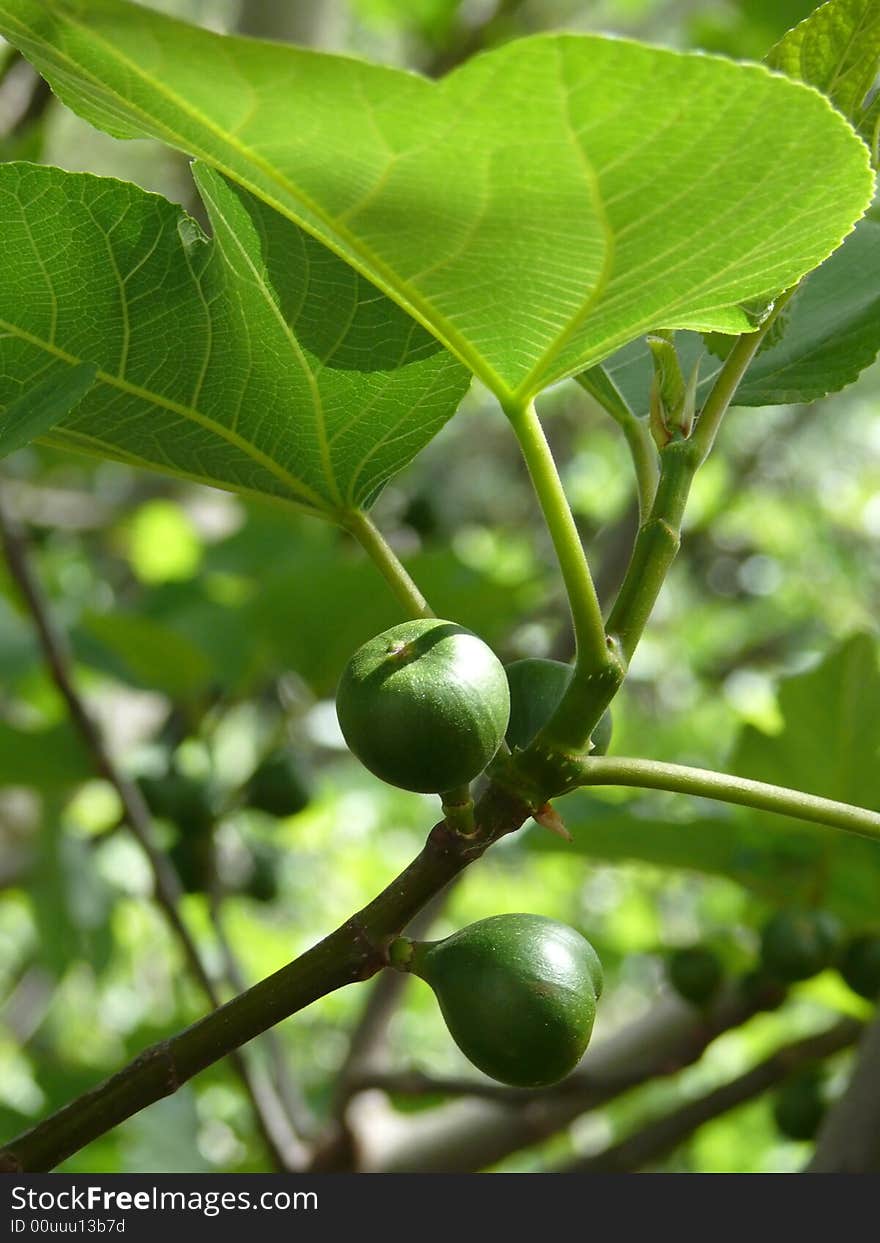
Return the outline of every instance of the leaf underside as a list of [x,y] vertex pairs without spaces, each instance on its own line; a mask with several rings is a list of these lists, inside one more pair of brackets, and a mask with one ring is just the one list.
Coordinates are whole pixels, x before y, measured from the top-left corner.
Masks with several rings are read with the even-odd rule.
[[0,167],[0,405],[39,382],[56,383],[83,361],[97,366],[97,382],[65,424],[50,433],[52,442],[234,490],[278,498],[333,517],[370,502],[386,480],[410,460],[454,412],[470,380],[467,372],[432,337],[353,270],[285,218],[208,168],[195,171],[215,236],[210,241],[181,209],[130,184],[33,165],[8,164]]
[[752,326],[744,303],[766,301],[819,263],[839,244],[870,199],[872,181],[865,147],[819,95],[756,66],[589,36],[535,36],[478,56],[440,82],[343,57],[216,35],[119,0],[0,0],[0,32],[29,57],[67,104],[96,125],[119,137],[153,136],[212,165],[294,220],[402,306],[507,403],[524,401],[554,381],[600,360],[651,327],[739,332]]
[[64,369],[26,391],[3,411],[0,417],[0,458],[6,457],[47,432],[70,415],[94,383],[97,367],[87,363]]
[[880,115],[880,101],[874,96],[880,75],[880,4],[875,0],[828,0],[778,42],[767,57],[767,64],[793,78],[809,83],[829,97],[837,108],[851,121],[871,149],[875,164],[877,160],[877,128]]
[[[789,306],[781,339],[757,355],[736,393],[735,404],[743,406],[808,403],[851,385],[880,354],[880,221],[869,216],[860,221],[852,235],[828,261],[807,277]],[[629,344],[604,363],[607,371],[636,414],[646,415],[652,371],[650,353],[643,339]],[[703,340],[697,333],[679,333],[675,340],[686,374],[703,352]],[[704,399],[720,367],[719,358],[707,353],[702,359],[698,397]]]

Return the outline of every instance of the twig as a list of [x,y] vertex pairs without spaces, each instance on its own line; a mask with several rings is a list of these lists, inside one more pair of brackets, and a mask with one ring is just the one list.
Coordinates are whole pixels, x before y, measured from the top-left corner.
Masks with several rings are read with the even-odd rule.
[[641,1128],[603,1151],[574,1161],[562,1168],[562,1173],[615,1173],[634,1172],[663,1158],[684,1142],[704,1124],[763,1094],[802,1066],[819,1061],[854,1044],[864,1028],[860,1022],[847,1018],[818,1034],[788,1044],[743,1074],[707,1093],[681,1105],[661,1117],[651,1120]]
[[[389,1025],[411,977],[399,972],[388,971],[382,973],[372,985],[365,1004],[351,1035],[346,1056],[338,1074],[334,1095],[334,1112],[340,1118],[359,1080],[365,1076],[383,1069],[386,1039]],[[417,915],[408,930],[408,935],[417,939],[423,939],[447,902],[458,880],[454,880]]]
[[829,1112],[820,1130],[814,1155],[807,1167],[809,1173],[875,1173],[880,1171],[880,1017],[876,1017],[866,1030],[859,1047],[850,1081],[843,1094]]
[[647,420],[635,414],[603,366],[599,365],[577,375],[576,381],[592,398],[621,428],[629,449],[636,477],[638,510],[640,523],[647,519],[654,499],[659,478],[659,456]]
[[120,1072],[13,1141],[0,1154],[0,1171],[42,1171],[50,1168],[146,1106],[174,1092],[191,1077],[287,1017],[336,989],[374,975],[385,963],[385,948],[435,894],[501,836],[520,827],[530,813],[528,807],[502,790],[490,787],[482,801],[481,828],[475,838],[463,838],[451,832],[442,821],[434,827],[421,853],[378,897],[305,954],[176,1036],[147,1050]]
[[791,789],[711,770],[638,758],[604,756],[583,758],[578,765],[581,775],[576,784],[583,786],[609,785],[652,789],[685,794],[749,807],[837,828],[843,831],[876,840],[880,837],[880,812]]
[[[221,1005],[221,999],[204,965],[199,951],[180,914],[181,889],[176,873],[156,842],[151,816],[139,789],[116,764],[74,683],[72,670],[73,664],[66,637],[53,621],[50,608],[31,564],[24,534],[0,502],[0,537],[10,571],[30,614],[45,659],[55,684],[65,703],[71,719],[82,737],[99,773],[113,786],[120,799],[128,827],[146,855],[153,875],[155,896],[182,950],[193,974],[215,1010]],[[267,1116],[267,1093],[253,1078],[241,1054],[234,1052],[230,1059],[252,1102],[258,1127],[277,1167],[283,1171],[294,1167],[288,1139]]]

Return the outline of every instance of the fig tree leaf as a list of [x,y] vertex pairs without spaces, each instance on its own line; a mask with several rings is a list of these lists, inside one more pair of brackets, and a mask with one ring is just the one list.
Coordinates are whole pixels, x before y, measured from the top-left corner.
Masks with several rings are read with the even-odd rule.
[[814,86],[828,96],[839,110],[850,120],[876,154],[876,101],[873,96],[880,76],[880,4],[875,0],[829,0],[782,38],[767,55],[766,62],[770,67]]
[[17,786],[29,786],[43,792],[67,787],[83,781],[93,775],[94,766],[78,736],[70,725],[63,723],[47,729],[23,730],[0,720],[0,787]]
[[[807,278],[788,305],[784,327],[777,341],[757,354],[738,389],[733,403],[742,406],[807,403],[849,386],[880,353],[880,220],[866,215],[840,249]],[[650,352],[643,338],[624,347],[605,363],[607,374],[638,415],[647,414],[652,370]],[[702,337],[693,333],[677,333],[675,342],[686,374],[704,349]],[[697,401],[704,399],[722,364],[714,354],[706,354],[702,361]]]
[[97,369],[93,364],[85,363],[57,372],[45,380],[36,384],[7,406],[0,416],[0,459],[23,447],[32,440],[44,434],[67,417],[94,384]]
[[0,402],[23,401],[32,383],[68,385],[81,360],[97,366],[97,380],[70,418],[47,435],[51,442],[245,493],[279,498],[331,517],[371,501],[386,480],[409,461],[453,414],[470,380],[466,371],[426,332],[353,270],[280,214],[206,167],[195,171],[215,235],[210,241],[181,209],[130,184],[23,163],[0,166]]
[[785,724],[779,734],[767,735],[752,726],[745,726],[732,755],[731,770],[739,775],[800,789],[880,811],[880,675],[876,639],[866,634],[858,634],[843,644],[814,669],[781,682],[778,704]]
[[0,32],[31,60],[69,107],[118,138],[155,137],[212,165],[291,218],[405,309],[506,402],[522,402],[556,380],[584,369],[649,329],[688,328],[737,334],[751,327],[743,304],[771,299],[837,248],[871,199],[872,182],[867,151],[841,116],[816,92],[757,66],[593,36],[544,35],[518,40],[474,58],[439,82],[345,57],[214,34],[122,0],[0,0]]
[[210,685],[213,671],[210,661],[197,645],[168,625],[138,613],[125,612],[117,608],[113,612],[85,614],[75,635],[75,650],[81,660],[132,685],[163,692],[179,702],[196,696]]
[[[636,859],[657,864],[727,876],[776,904],[814,898],[820,883],[823,902],[854,923],[876,918],[880,869],[880,844],[834,830],[763,812],[666,797],[662,808],[656,799],[639,797],[615,806],[585,791],[559,801],[559,808],[575,841],[570,847],[545,832],[533,833],[530,843],[539,849],[574,849],[589,856],[613,860]],[[842,644],[813,669],[782,681],[778,697],[784,725],[778,734],[768,735],[750,725],[743,728],[727,769],[742,776],[788,786],[880,811],[880,676],[876,638],[859,633]]]

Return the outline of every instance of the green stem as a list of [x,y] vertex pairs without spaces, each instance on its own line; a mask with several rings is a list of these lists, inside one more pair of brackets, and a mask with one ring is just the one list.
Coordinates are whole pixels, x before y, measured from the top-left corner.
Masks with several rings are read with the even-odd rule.
[[344,526],[354,536],[384,577],[398,601],[412,618],[422,618],[435,616],[427,601],[380,531],[365,512],[355,509],[345,515]]
[[864,808],[791,789],[718,772],[656,761],[621,757],[583,758],[580,764],[581,775],[578,784],[582,786],[608,785],[661,790],[721,801],[810,821],[880,841],[880,813]]
[[699,457],[697,467],[704,461],[712,449],[723,418],[733,399],[737,389],[769,330],[785,305],[795,293],[797,286],[778,297],[772,312],[757,331],[740,336],[728,356],[717,377],[710,393],[701,410],[700,416],[691,438],[693,444],[697,446]]
[[453,831],[465,836],[469,836],[475,831],[474,805],[469,784],[465,784],[441,795],[441,803],[446,823]]
[[0,1173],[45,1172],[146,1106],[177,1091],[188,1079],[276,1024],[338,988],[369,978],[388,964],[388,948],[418,912],[495,841],[521,827],[530,809],[501,789],[490,785],[479,801],[478,832],[469,839],[450,831],[443,821],[434,828],[420,854],[374,900],[310,950],[182,1032],[147,1049],[114,1076],[61,1109],[0,1149]]
[[549,530],[560,566],[570,605],[577,648],[577,662],[580,667],[604,668],[608,662],[605,631],[599,601],[577,529],[550,449],[533,403],[506,410],[514,428]]
[[631,659],[651,614],[664,581],[680,547],[682,520],[693,479],[699,464],[698,453],[690,439],[671,442],[661,450],[661,474],[653,504],[647,517],[640,527],[625,577],[608,618],[608,633],[616,637],[627,662]]
[[639,418],[633,411],[605,369],[600,364],[575,377],[577,382],[620,427],[628,445],[636,476],[640,523],[646,520],[655,496],[659,477],[659,463],[657,449],[652,437],[647,419]]
[[659,472],[657,450],[646,421],[632,415],[624,421],[617,419],[626,439],[635,468],[640,519],[644,519],[650,510],[658,486]]
[[794,291],[790,291],[779,299],[773,312],[758,331],[739,337],[716,378],[692,435],[686,439],[674,439],[660,450],[660,479],[650,512],[640,528],[625,577],[608,619],[607,632],[619,641],[625,661],[631,659],[654,607],[662,585],[680,547],[682,522],[693,479],[713,447],[720,425],[742,379],[776,317]]

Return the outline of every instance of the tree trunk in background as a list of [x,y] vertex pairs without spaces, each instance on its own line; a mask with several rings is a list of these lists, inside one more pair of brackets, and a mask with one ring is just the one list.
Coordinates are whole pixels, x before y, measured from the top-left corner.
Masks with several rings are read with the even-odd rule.
[[813,1157],[807,1167],[808,1173],[877,1173],[880,1169],[880,1018],[875,1018],[862,1039],[848,1086],[836,1105],[831,1109],[819,1133]]
[[332,48],[339,47],[344,29],[344,13],[340,0],[242,0],[238,29],[244,35],[292,42],[305,46]]

